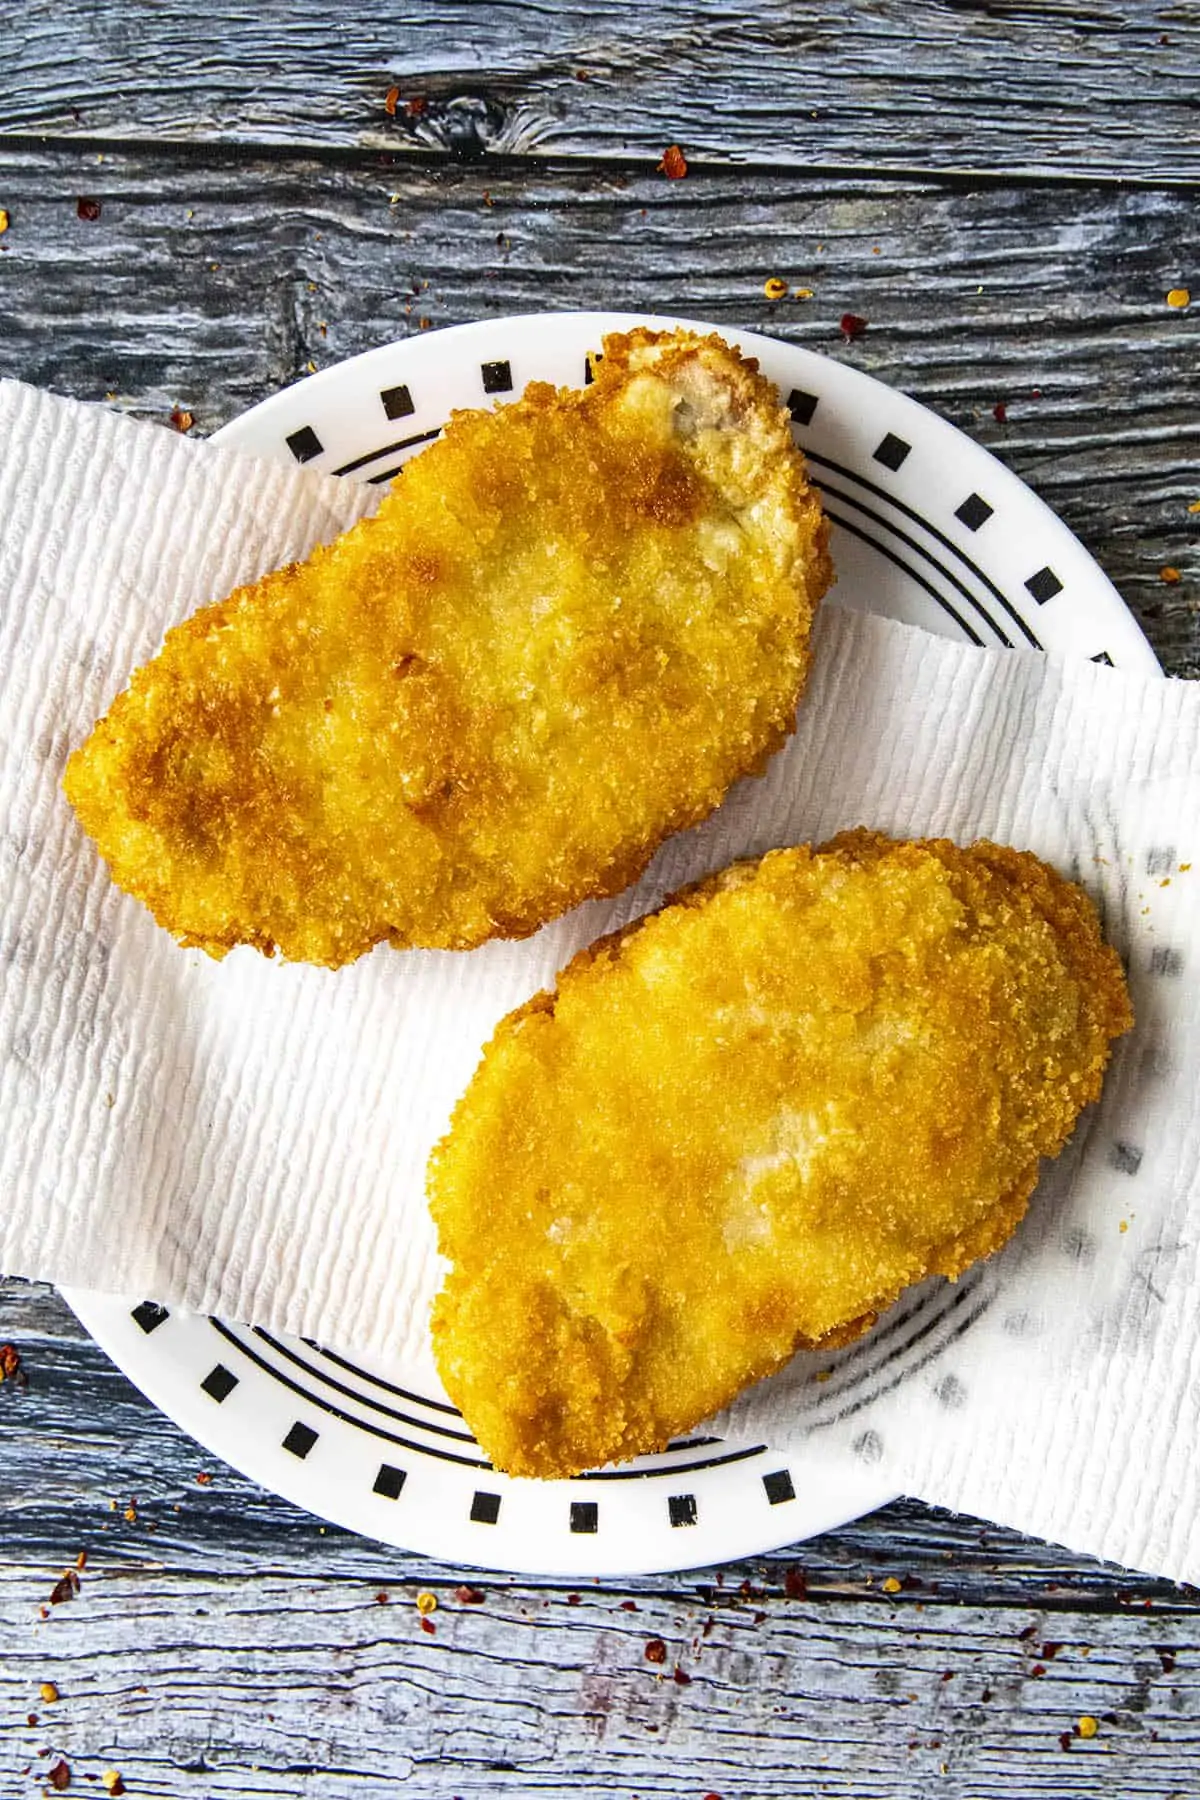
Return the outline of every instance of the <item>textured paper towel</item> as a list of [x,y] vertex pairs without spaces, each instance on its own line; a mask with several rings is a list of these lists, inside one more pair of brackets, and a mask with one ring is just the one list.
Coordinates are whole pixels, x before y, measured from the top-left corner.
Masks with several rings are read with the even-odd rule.
[[337,975],[234,952],[222,965],[180,948],[111,883],[60,794],[64,757],[169,626],[197,605],[342,528],[371,504],[361,489],[254,461],[7,384],[0,388],[0,835],[5,881],[0,993],[0,1269],[139,1294],[428,1364],[425,1319],[439,1271],[422,1192],[423,1163],[498,1016],[550,979],[575,948],[728,859],[863,823],[900,833],[988,834],[1038,851],[1089,886],[1130,966],[1140,1024],[1120,1050],[1102,1103],[1041,1193],[1011,1250],[954,1290],[939,1283],[899,1308],[864,1347],[798,1364],[733,1409],[731,1428],[878,1464],[911,1491],[1165,1573],[1200,1573],[1195,1485],[1189,1467],[1200,1410],[1200,1334],[1192,1317],[1198,1251],[1186,1212],[1196,1202],[1200,1062],[1195,971],[1200,953],[1200,690],[1019,653],[967,650],[893,624],[827,609],[797,736],[760,781],[742,784],[707,826],[665,845],[644,880],[614,902],[590,904],[521,945],[493,945],[466,956],[381,950]]

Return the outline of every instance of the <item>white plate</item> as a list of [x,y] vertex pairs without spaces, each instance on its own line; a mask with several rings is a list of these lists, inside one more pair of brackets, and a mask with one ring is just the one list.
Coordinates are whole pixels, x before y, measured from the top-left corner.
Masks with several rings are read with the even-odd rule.
[[[491,1471],[456,1413],[422,1370],[344,1357],[307,1343],[124,1299],[72,1291],[66,1296],[85,1326],[138,1387],[169,1416],[225,1461],[314,1513],[379,1539],[455,1562],[525,1572],[585,1576],[685,1567],[762,1552],[836,1526],[892,1498],[872,1470],[870,1433],[864,1434],[860,1474],[833,1480],[817,1452],[784,1458],[765,1449],[698,1437],[657,1456],[570,1482],[511,1481]],[[851,368],[764,338],[726,332],[778,383],[833,521],[838,600],[952,636],[1107,662],[1143,674],[1159,673],[1153,653],[1114,589],[1068,530],[1014,475],[945,421]],[[586,378],[585,356],[608,330],[676,321],[593,312],[484,321],[387,346],[323,372],[265,401],[216,435],[224,445],[379,484],[439,433],[451,409],[504,401],[535,378],[576,385]],[[953,1288],[934,1282],[894,1310],[872,1335],[838,1358],[835,1378],[812,1392],[814,1417],[826,1406],[852,1410],[881,1385],[913,1373],[946,1336],[968,1329],[974,1313],[970,1276]]]

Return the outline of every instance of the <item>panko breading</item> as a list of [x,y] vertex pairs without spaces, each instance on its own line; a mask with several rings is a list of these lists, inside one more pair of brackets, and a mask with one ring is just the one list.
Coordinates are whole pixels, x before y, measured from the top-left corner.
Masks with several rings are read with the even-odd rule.
[[946,841],[898,842],[857,830],[818,850],[800,846],[734,866],[575,958],[557,984],[502,1021],[430,1164],[429,1197],[451,1271],[433,1309],[434,1348],[446,1387],[495,1465],[515,1475],[559,1476],[662,1448],[803,1348],[849,1342],[909,1285],[934,1272],[953,1277],[1006,1241],[1024,1212],[1043,1158],[1061,1150],[1083,1106],[1098,1096],[1111,1041],[1133,1023],[1122,969],[1086,896],[1031,855],[982,842],[965,851]]
[[586,898],[616,892],[638,875],[664,837],[707,816],[737,778],[760,769],[790,731],[805,677],[812,612],[831,577],[824,523],[775,389],[720,338],[640,330],[606,339],[593,384],[579,392],[535,383],[512,406],[455,414],[443,438],[409,464],[371,521],[177,626],[69,762],[65,791],[117,880],[181,941],[220,956],[239,943],[336,968],[386,939],[398,947],[470,948],[494,936],[521,937]]

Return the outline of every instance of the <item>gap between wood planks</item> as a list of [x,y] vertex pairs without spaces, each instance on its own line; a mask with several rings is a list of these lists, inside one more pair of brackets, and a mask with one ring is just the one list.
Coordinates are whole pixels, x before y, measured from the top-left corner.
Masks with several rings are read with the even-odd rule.
[[[426,173],[447,169],[508,179],[525,175],[534,183],[566,177],[644,176],[658,172],[653,156],[576,154],[560,151],[541,154],[494,151],[485,146],[457,151],[380,143],[353,146],[278,139],[189,139],[153,134],[0,132],[0,150],[156,156],[185,165],[310,162],[365,172],[386,168]],[[688,154],[689,176],[748,178],[789,176],[806,181],[920,184],[933,191],[1039,188],[1121,192],[1137,189],[1187,195],[1200,192],[1200,177],[1104,173],[1069,170],[1049,172],[1017,165],[1005,171],[968,165],[942,167],[886,161],[878,163],[793,163]]]

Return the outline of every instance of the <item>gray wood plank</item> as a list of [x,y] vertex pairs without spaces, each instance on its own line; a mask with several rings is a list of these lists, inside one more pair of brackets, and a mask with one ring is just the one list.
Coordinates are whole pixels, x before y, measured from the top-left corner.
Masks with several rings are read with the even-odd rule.
[[[1171,182],[1200,176],[1196,73],[1200,58],[1200,20],[1194,8],[1145,0],[1091,0],[1087,8],[1040,0],[1010,6],[937,0],[872,0],[846,8],[821,7],[812,0],[660,0],[653,10],[609,0],[592,5],[511,0],[483,9],[467,0],[382,7],[351,0],[332,11],[319,0],[293,0],[285,9],[221,0],[199,16],[184,0],[157,0],[155,7],[97,7],[88,0],[57,0],[22,12],[7,32],[0,131],[342,147],[404,146],[429,156],[574,154],[655,163],[667,144],[678,141],[695,163],[740,160],[805,169],[981,171]],[[391,119],[382,104],[392,85],[402,101]],[[412,99],[426,104],[415,117],[404,108]]]
[[[617,1595],[543,1594],[484,1585],[482,1604],[464,1604],[446,1589],[425,1633],[415,1603],[418,1587],[273,1572],[209,1578],[142,1569],[85,1571],[79,1597],[38,1618],[47,1572],[33,1565],[0,1568],[8,1791],[16,1795],[20,1770],[66,1760],[77,1785],[117,1767],[131,1795],[378,1800],[514,1795],[811,1797],[1063,1800],[1105,1793],[1132,1800],[1192,1795],[1200,1738],[1200,1651],[1195,1620],[1108,1617],[836,1600],[818,1605],[776,1593],[717,1597],[641,1594],[630,1611]],[[1085,1716],[1099,1727],[1090,1741],[1071,1735]],[[45,1706],[38,1690],[49,1680],[61,1697]],[[663,1663],[646,1659],[654,1639],[663,1647]]]
[[[0,371],[162,419],[182,403],[204,432],[306,370],[420,328],[508,312],[593,305],[680,312],[763,330],[847,360],[928,403],[998,453],[1058,511],[1099,560],[1141,619],[1170,671],[1200,673],[1200,517],[1187,509],[1200,495],[1197,331],[1200,297],[1187,312],[1167,307],[1165,293],[1200,262],[1200,223],[1187,197],[1161,191],[1092,192],[1062,187],[950,189],[931,183],[831,180],[725,171],[669,184],[656,177],[548,165],[532,173],[272,160],[229,166],[163,153],[0,150],[0,199],[12,221],[0,244]],[[776,273],[813,296],[770,305],[762,282]],[[838,321],[847,309],[870,319],[866,337],[846,345]],[[74,203],[81,194],[101,200],[100,219],[81,222]],[[1179,568],[1184,579],[1167,587],[1162,567]]]

